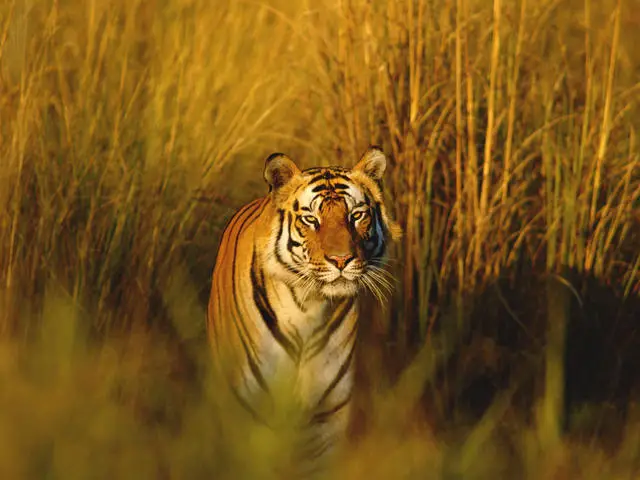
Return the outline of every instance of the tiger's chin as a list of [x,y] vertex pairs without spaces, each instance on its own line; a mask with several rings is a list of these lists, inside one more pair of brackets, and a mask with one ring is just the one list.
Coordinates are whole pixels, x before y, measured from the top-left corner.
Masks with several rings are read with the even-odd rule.
[[329,282],[324,282],[320,289],[320,293],[327,298],[349,297],[354,296],[359,292],[360,288],[359,283],[354,279],[352,280],[341,277]]

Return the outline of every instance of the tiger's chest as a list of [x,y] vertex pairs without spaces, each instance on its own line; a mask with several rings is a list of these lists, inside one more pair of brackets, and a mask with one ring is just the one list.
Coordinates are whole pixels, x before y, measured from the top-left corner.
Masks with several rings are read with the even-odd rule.
[[264,362],[263,366],[267,383],[286,385],[300,407],[306,410],[314,410],[322,407],[324,403],[331,403],[349,396],[353,383],[352,359],[357,324],[357,311],[354,299],[347,299],[331,302],[324,301],[306,302],[302,308],[300,304],[282,295],[273,299],[279,328],[287,341],[275,341],[272,334],[263,336],[260,343]]

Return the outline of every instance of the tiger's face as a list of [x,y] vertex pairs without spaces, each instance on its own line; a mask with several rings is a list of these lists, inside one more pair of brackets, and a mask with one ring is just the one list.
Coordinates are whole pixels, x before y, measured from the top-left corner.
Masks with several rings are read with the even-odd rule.
[[272,155],[267,161],[265,172],[279,215],[277,227],[274,233],[274,263],[281,277],[305,290],[328,297],[354,296],[361,287],[369,288],[378,297],[383,297],[383,290],[390,290],[389,274],[383,269],[388,243],[400,236],[400,229],[388,216],[383,200],[380,182],[386,166],[386,158],[380,149],[370,148],[355,167],[349,170],[341,167],[316,168],[300,171],[291,160],[280,154]]

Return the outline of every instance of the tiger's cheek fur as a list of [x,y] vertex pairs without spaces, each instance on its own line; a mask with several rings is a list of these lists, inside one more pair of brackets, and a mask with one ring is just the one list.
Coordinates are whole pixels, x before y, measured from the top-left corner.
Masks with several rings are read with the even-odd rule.
[[[361,249],[366,250],[365,244],[370,239],[374,232],[373,229],[373,222],[371,218],[368,218],[358,224],[354,229],[356,233],[358,240],[358,244]],[[363,256],[365,254],[363,250]]]
[[317,237],[315,237],[309,240],[308,245],[310,264],[315,265],[321,265],[324,261],[324,254],[321,243]]

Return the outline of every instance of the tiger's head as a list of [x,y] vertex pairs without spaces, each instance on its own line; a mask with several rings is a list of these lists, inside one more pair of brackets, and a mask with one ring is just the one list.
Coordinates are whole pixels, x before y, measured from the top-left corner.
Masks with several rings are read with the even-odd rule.
[[342,297],[355,295],[361,287],[367,287],[378,297],[383,296],[382,291],[391,287],[384,268],[389,241],[400,239],[401,229],[389,216],[382,194],[381,182],[386,166],[386,157],[380,148],[370,147],[353,168],[323,167],[300,170],[292,160],[283,154],[273,154],[266,161],[264,176],[270,187],[270,193],[278,214],[271,237],[271,271],[290,284],[326,297]]

